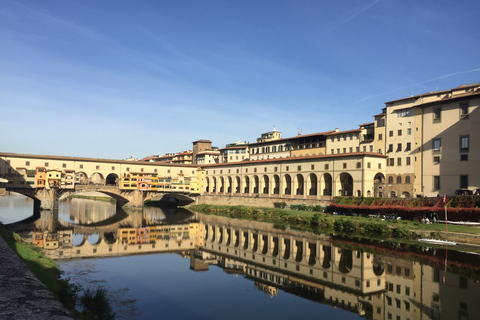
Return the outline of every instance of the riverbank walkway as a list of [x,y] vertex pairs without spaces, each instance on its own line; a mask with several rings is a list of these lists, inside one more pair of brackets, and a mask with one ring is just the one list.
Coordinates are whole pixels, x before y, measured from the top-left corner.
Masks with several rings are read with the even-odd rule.
[[42,319],[67,320],[74,319],[72,315],[37,278],[11,249],[2,237],[0,237],[0,319],[5,320],[38,320]]

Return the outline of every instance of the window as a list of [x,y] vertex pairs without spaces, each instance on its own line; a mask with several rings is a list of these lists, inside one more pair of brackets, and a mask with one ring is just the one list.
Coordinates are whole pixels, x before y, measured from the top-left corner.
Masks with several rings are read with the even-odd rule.
[[394,166],[394,158],[389,158],[388,161],[388,166]]
[[434,156],[433,159],[434,164],[435,163],[439,163],[440,161],[440,156]]
[[371,152],[373,152],[373,145],[370,145],[369,150]]
[[48,167],[49,165],[49,163],[47,162],[45,162],[45,167]]
[[409,142],[407,142],[406,147],[404,151],[406,152],[411,150],[411,143]]
[[440,120],[441,118],[441,108],[434,108],[433,110],[433,114],[434,118],[433,116],[434,121],[436,120]]
[[408,117],[412,115],[412,109],[404,109],[402,110],[398,110],[396,111],[397,117]]
[[468,161],[468,154],[461,154],[460,157],[460,161]]
[[393,184],[393,176],[389,176],[388,178],[388,182],[389,184]]
[[378,163],[378,169],[382,169],[382,167],[381,163]]
[[25,164],[26,166],[30,166],[30,161],[26,161]]
[[469,152],[469,135],[463,135],[461,136],[460,137],[460,152]]
[[340,154],[340,148],[337,148],[337,154]]
[[363,152],[366,152],[367,151],[366,146],[363,146]]
[[402,129],[399,129],[398,132],[398,136],[402,136]]
[[460,116],[463,117],[464,117],[468,115],[469,103],[467,102],[462,102],[460,105]]
[[343,169],[346,169],[347,167],[347,163],[343,163]]
[[406,176],[405,179],[405,184],[410,184],[411,183],[410,178],[410,176]]
[[299,165],[298,164],[297,171],[301,171],[301,166]]
[[353,152],[353,148],[351,146],[349,149],[349,153],[352,153]]
[[389,144],[389,146],[387,152],[388,153],[393,152],[393,144]]
[[393,137],[393,130],[392,130],[390,131],[389,132],[389,137]]
[[460,175],[460,188],[468,188],[468,175]]
[[411,135],[411,128],[407,128],[407,135]]
[[371,162],[367,162],[367,168],[371,168]]
[[334,154],[334,149],[331,149],[331,154]]
[[385,119],[378,119],[377,122],[377,127],[383,127],[385,124]]
[[410,157],[406,157],[406,163],[407,167],[409,165],[411,165],[411,158]]
[[402,182],[402,177],[401,176],[397,176],[396,181],[397,184],[401,184]]
[[402,144],[400,143],[398,143],[397,146],[396,152],[401,152],[402,148]]
[[435,190],[439,190],[440,188],[440,176],[433,176],[433,189]]
[[343,153],[346,153],[346,148],[343,148]]
[[378,140],[383,140],[383,134],[379,134],[378,136]]
[[360,152],[360,147],[356,147],[356,152]]
[[433,139],[433,145],[432,145],[434,153],[436,150],[436,152],[440,151],[441,143],[441,139],[439,138],[435,138],[437,139]]
[[289,171],[289,166],[286,166],[286,171]]
[[311,168],[312,171],[313,169],[314,171],[315,167],[312,163]]
[[[96,168],[96,170],[99,170],[100,168],[101,167],[97,165]],[[142,172],[143,172],[143,171],[142,170]]]
[[356,164],[356,168],[361,168],[361,162],[357,162]]
[[329,164],[325,164],[324,167],[325,170],[328,170],[329,168]]

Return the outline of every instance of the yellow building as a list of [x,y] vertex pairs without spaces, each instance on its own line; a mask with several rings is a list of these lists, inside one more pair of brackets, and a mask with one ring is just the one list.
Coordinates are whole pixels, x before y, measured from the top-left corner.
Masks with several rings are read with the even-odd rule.
[[475,189],[480,187],[480,119],[480,84],[474,84],[457,87],[453,89],[428,93],[392,101],[386,103],[386,151],[388,155],[386,175],[386,190],[388,195],[392,197],[409,197],[413,195],[434,196],[441,194],[453,195],[457,189]]

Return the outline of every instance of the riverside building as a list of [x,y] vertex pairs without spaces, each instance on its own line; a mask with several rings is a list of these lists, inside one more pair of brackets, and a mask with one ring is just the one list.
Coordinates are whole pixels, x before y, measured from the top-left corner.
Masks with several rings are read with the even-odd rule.
[[322,199],[333,196],[364,196],[409,198],[419,196],[453,195],[457,189],[480,189],[480,83],[428,93],[387,102],[381,113],[373,116],[375,122],[359,125],[358,129],[343,131],[337,129],[316,134],[300,135],[290,138],[281,138],[281,132],[275,130],[262,134],[255,143],[249,144],[250,156],[249,161],[202,166],[205,171],[203,190],[207,194],[306,199]]

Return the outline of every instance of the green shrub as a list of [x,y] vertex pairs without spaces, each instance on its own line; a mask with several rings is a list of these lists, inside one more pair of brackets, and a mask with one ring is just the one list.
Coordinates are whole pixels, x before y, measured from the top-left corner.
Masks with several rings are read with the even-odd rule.
[[283,209],[287,206],[286,202],[275,202],[273,203],[275,208],[278,208]]
[[365,227],[365,234],[372,237],[380,237],[385,238],[390,237],[392,232],[390,228],[388,226],[381,224],[366,224]]
[[409,239],[412,237],[412,233],[410,231],[400,227],[396,227],[392,229],[391,233],[393,238]]
[[303,211],[307,211],[308,208],[307,205],[303,204],[292,204],[291,206],[290,204],[290,209],[294,210]]
[[315,206],[311,206],[309,209],[314,212],[324,212],[324,208],[322,206],[318,205],[313,205]]
[[89,289],[85,290],[84,295],[80,299],[81,306],[85,309],[81,314],[85,316],[89,319],[103,319],[107,320],[115,318],[115,314],[110,306],[110,302],[108,298],[106,288],[100,287],[94,291]]

